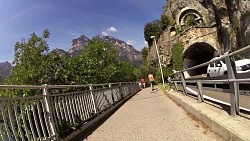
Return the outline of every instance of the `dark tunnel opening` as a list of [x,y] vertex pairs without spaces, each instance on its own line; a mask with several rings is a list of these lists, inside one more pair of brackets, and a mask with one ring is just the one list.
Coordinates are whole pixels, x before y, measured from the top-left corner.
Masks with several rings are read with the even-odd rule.
[[[196,43],[192,45],[184,52],[183,59],[183,64],[184,68],[189,68],[209,61],[213,58],[217,56],[218,56],[218,52],[215,48],[210,45],[206,43]],[[189,76],[199,75],[202,74],[206,74],[207,72],[207,66],[204,66],[204,67],[188,71],[187,72]]]

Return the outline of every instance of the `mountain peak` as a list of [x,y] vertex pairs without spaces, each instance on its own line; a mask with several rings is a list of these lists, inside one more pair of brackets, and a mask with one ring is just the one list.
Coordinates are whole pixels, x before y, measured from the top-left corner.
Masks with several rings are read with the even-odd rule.
[[2,80],[6,79],[6,78],[10,73],[13,67],[10,62],[6,61],[7,62],[0,62],[0,75]]
[[[127,61],[132,63],[136,65],[140,65],[142,62],[141,53],[135,49],[132,45],[130,45],[123,41],[112,36],[102,36],[101,39],[106,41],[109,43],[113,43],[115,48],[116,48],[118,56],[119,59],[123,61]],[[79,55],[84,49],[88,47],[88,43],[90,39],[89,39],[84,35],[82,35],[76,39],[73,39],[72,42],[71,49],[70,47],[69,53],[73,56]]]

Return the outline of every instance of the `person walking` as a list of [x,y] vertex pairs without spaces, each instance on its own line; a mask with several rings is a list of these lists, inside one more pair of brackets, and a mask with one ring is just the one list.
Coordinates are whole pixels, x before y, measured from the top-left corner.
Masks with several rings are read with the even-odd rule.
[[154,76],[150,73],[148,76],[149,82],[151,86],[153,92],[154,88]]
[[141,88],[145,88],[145,80],[143,78],[140,80],[141,86]]

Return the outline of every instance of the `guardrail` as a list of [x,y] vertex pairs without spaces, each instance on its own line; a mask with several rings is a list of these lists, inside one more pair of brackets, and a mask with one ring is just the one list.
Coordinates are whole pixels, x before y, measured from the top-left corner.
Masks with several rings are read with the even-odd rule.
[[111,83],[107,84],[100,84],[78,85],[51,85],[29,86],[20,86],[0,85],[0,90],[11,90],[24,89],[40,91],[39,95],[25,97],[7,98],[0,98],[0,140],[6,141],[19,140],[58,140],[66,136],[72,132],[85,125],[89,121],[111,107],[124,98],[139,91],[140,89],[138,83]]
[[[170,82],[175,85],[174,86],[175,90],[178,91],[178,84],[181,84],[183,91],[184,95],[188,95],[187,91],[191,91],[192,93],[197,95],[197,98],[199,102],[204,102],[203,89],[203,84],[216,84],[218,83],[229,84],[230,96],[230,103],[226,103],[221,101],[215,100],[206,96],[204,97],[210,100],[225,104],[230,106],[230,116],[234,116],[240,113],[240,109],[245,110],[249,112],[250,110],[248,109],[239,107],[239,82],[250,82],[250,78],[240,79],[237,78],[236,75],[237,74],[235,64],[235,60],[234,56],[250,51],[250,46],[247,46],[243,48],[231,53],[227,52],[224,55],[217,58],[211,61],[207,62],[188,68],[181,70],[170,75],[168,76],[175,76],[175,78]],[[198,80],[187,80],[185,77],[184,73],[191,70],[197,69],[202,67],[207,66],[212,63],[217,62],[224,59],[225,59],[226,64],[227,68],[227,79],[209,80],[202,79]],[[192,90],[187,87],[186,83],[192,83],[196,84],[197,92]]]

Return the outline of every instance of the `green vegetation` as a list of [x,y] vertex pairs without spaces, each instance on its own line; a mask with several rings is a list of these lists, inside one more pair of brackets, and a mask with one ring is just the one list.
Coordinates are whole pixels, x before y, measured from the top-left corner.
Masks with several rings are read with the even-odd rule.
[[15,66],[10,77],[8,77],[6,82],[7,84],[18,85],[32,85],[41,84],[41,79],[43,71],[43,68],[46,63],[46,59],[49,48],[47,43],[45,39],[49,37],[49,33],[48,29],[45,29],[42,37],[39,37],[34,33],[31,34],[29,40],[26,42],[23,38],[21,42],[16,42],[14,52],[15,50],[15,54],[13,63]]
[[172,49],[172,53],[173,69],[175,70],[179,70],[183,69],[183,54],[184,46],[179,42],[177,42],[177,43],[173,45]]
[[148,74],[152,73],[156,78],[155,73],[157,70],[156,66],[155,68],[151,63],[150,65],[147,61],[147,63],[145,63],[139,67],[139,78],[143,78],[147,81],[148,81],[147,77],[148,79]]
[[235,32],[236,31],[240,28],[240,21],[235,14],[234,16],[233,14],[232,22],[232,26]]
[[160,20],[156,20],[150,23],[147,23],[144,28],[144,37],[146,41],[147,41],[149,46],[152,46],[153,44],[153,38],[152,40],[151,36],[155,36],[156,40],[158,40],[163,31],[162,32],[161,24]]
[[175,24],[175,20],[174,19],[170,17],[165,14],[162,14],[160,20],[161,24],[161,28],[163,31],[168,28],[168,27],[176,25]]
[[168,16],[164,14],[162,14],[160,20],[158,20],[158,19],[152,22],[146,24],[144,28],[144,37],[146,41],[147,41],[149,46],[152,46],[153,42],[153,39],[149,38],[152,36],[155,36],[156,40],[158,40],[160,36],[163,32],[166,29],[171,26],[174,26],[175,24],[175,20]]
[[[7,78],[4,84],[15,85],[40,85],[44,84],[55,85],[63,85],[86,84],[90,84],[123,82],[136,81],[138,78],[138,70],[131,64],[126,62],[118,61],[116,51],[112,44],[110,44],[103,40],[98,36],[92,38],[89,42],[88,47],[82,54],[78,56],[73,58],[69,58],[65,55],[61,55],[56,51],[49,52],[49,48],[46,39],[49,38],[50,33],[49,33],[48,29],[45,29],[41,38],[34,33],[32,33],[27,42],[23,38],[21,42],[17,42],[15,46],[15,57],[13,63],[15,66],[13,70],[11,75]],[[41,94],[33,90],[16,90],[8,92],[4,91],[0,91],[0,96],[4,97],[27,96]]]
[[189,15],[185,17],[184,22],[185,20],[185,25],[190,26],[194,26],[198,25],[198,23],[195,19],[195,16],[193,15]]
[[3,82],[2,81],[2,71],[0,69],[0,86]]
[[150,48],[144,47],[141,51],[142,56],[143,64],[147,64],[148,61],[147,60],[149,49]]

